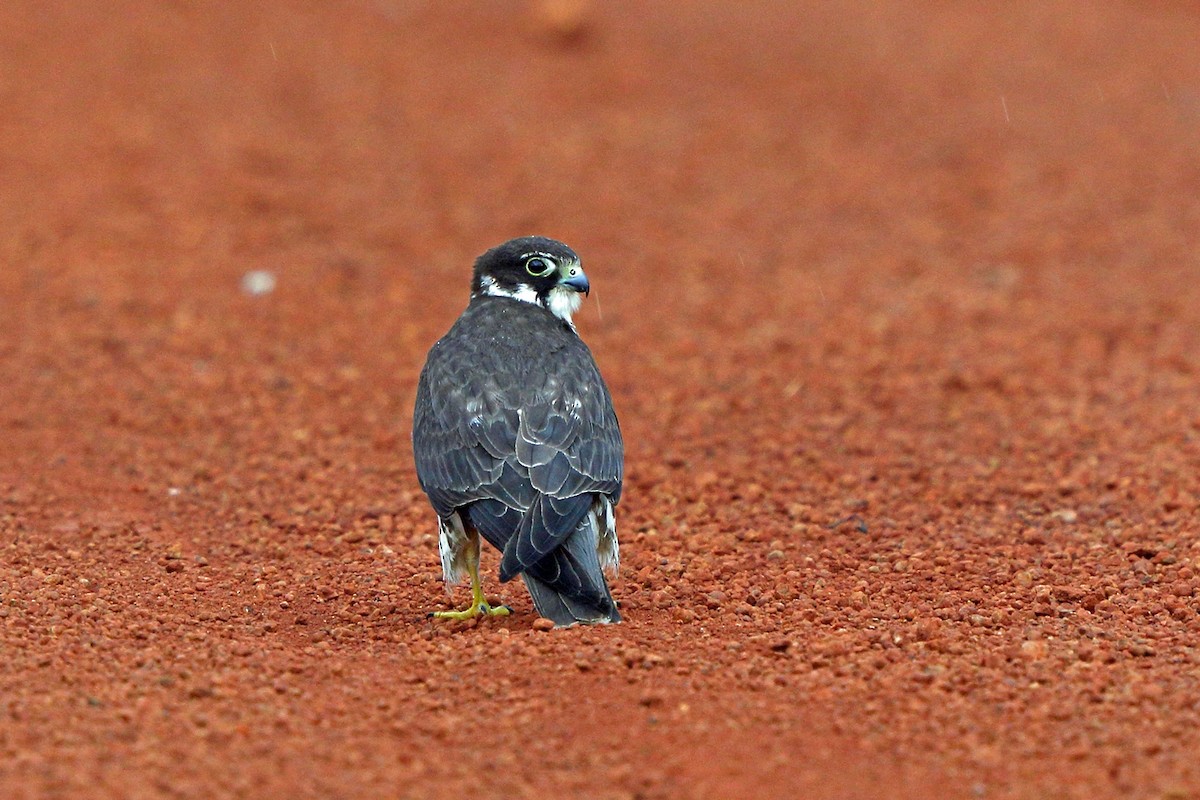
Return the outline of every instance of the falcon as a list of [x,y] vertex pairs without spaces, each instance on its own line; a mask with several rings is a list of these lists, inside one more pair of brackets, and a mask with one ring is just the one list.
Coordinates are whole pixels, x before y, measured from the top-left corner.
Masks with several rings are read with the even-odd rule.
[[464,610],[434,612],[432,616],[455,619],[510,614],[509,607],[488,605],[479,576],[480,537],[500,552],[500,582],[522,577],[538,613],[558,626],[619,622],[621,618],[603,573],[616,574],[619,558],[614,509],[621,497],[623,470],[623,441],[611,397],[591,353],[577,332],[572,318],[590,287],[577,254],[564,243],[538,236],[514,239],[487,251],[475,261],[469,305],[445,336],[432,347],[420,376],[414,412],[413,448],[418,479],[438,517],[440,562],[448,588],[469,576],[473,603]]

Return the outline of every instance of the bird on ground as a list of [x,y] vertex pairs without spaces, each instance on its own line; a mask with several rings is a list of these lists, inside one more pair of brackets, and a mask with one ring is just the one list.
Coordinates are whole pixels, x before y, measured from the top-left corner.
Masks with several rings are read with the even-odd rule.
[[482,590],[479,572],[480,536],[500,552],[500,582],[522,577],[538,614],[559,626],[619,622],[621,618],[604,573],[615,574],[620,560],[614,510],[622,493],[623,443],[611,396],[590,351],[577,332],[572,317],[591,288],[577,254],[565,244],[543,236],[517,238],[486,251],[476,260],[467,309],[431,349],[419,379],[413,422],[413,448],[418,479],[438,517],[440,561],[448,587],[469,576],[473,602],[464,610],[434,612],[431,616],[454,619],[510,614],[509,607],[489,604]]

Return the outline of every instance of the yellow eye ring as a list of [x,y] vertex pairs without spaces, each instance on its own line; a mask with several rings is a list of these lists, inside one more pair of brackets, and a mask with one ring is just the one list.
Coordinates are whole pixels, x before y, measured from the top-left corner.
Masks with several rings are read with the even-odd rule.
[[544,277],[548,275],[556,269],[556,264],[548,258],[540,256],[536,256],[528,259],[525,263],[526,271],[531,275],[537,277]]

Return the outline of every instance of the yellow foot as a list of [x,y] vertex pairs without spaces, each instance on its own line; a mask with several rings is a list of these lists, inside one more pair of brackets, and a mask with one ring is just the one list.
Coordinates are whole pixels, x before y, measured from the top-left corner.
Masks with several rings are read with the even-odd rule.
[[429,617],[448,619],[464,620],[483,615],[492,616],[504,616],[512,613],[510,608],[504,605],[492,606],[485,602],[478,602],[463,610],[430,612]]

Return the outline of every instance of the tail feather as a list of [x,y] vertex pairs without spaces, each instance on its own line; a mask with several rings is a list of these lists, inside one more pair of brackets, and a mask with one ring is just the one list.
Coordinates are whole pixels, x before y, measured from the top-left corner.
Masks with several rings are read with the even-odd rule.
[[598,539],[596,513],[589,513],[562,545],[540,562],[521,574],[539,614],[560,626],[579,623],[588,624],[620,622],[621,618],[603,573],[597,549]]
[[[540,560],[520,572],[538,613],[559,626],[620,622],[621,618],[604,575],[605,570],[615,573],[618,561],[615,522],[611,501],[602,495],[596,495],[591,507],[565,541]],[[522,512],[495,500],[480,500],[467,507],[466,511],[470,524],[486,541],[503,553],[514,536],[523,518]]]
[[610,593],[606,592],[605,599],[598,604],[592,601],[576,599],[523,572],[522,576],[538,614],[554,622],[556,626],[563,627],[575,624],[600,624],[617,623],[621,621],[621,616]]

